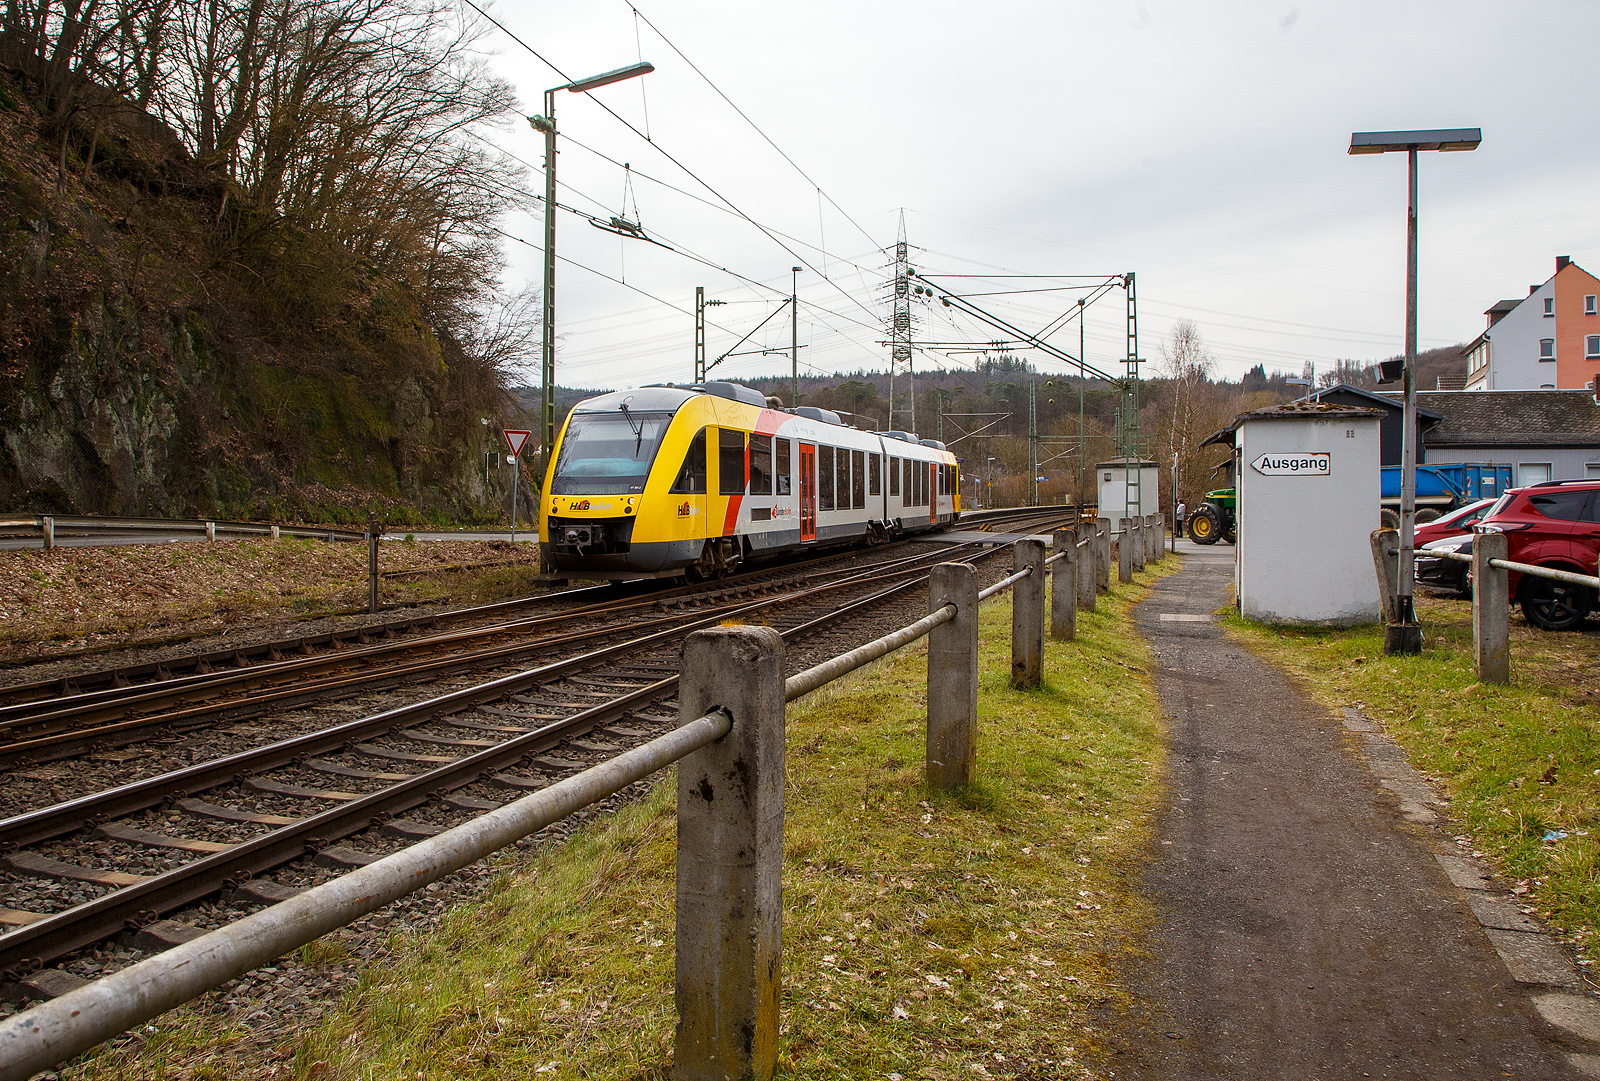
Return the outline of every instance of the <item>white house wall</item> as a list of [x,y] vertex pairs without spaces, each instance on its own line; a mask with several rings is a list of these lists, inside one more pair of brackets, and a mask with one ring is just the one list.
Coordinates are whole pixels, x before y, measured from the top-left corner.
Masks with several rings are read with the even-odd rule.
[[1543,315],[1545,298],[1554,298],[1554,277],[1537,289],[1487,331],[1490,344],[1490,361],[1487,377],[1470,385],[1469,390],[1536,390],[1547,385],[1553,387],[1557,384],[1555,361],[1539,361],[1539,343],[1542,338],[1555,338],[1556,318]]
[[[1380,617],[1378,588],[1369,539],[1380,518],[1380,442],[1378,417],[1307,419],[1244,420],[1237,430],[1239,453],[1237,578],[1240,612],[1245,618],[1270,623],[1346,626],[1375,623]],[[1327,476],[1263,476],[1252,465],[1263,453],[1329,453],[1330,470]]]

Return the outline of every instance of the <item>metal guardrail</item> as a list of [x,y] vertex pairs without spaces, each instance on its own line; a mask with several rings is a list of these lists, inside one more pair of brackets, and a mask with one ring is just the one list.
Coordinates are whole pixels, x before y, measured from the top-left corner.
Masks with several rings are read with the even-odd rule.
[[[489,855],[725,738],[734,728],[735,716],[719,707],[646,744],[426,840],[0,1022],[0,1081],[21,1081]],[[1077,564],[1064,548],[1046,561],[1040,540],[1016,542],[1017,561],[1035,561],[980,592],[974,588],[969,565],[946,564],[966,577],[972,600],[979,603],[1040,573],[1026,607],[1020,597],[1013,616],[1013,684],[1017,684],[1017,655],[1042,653],[1043,568],[1064,558],[1072,572],[1061,585],[1078,605],[1083,603],[1076,585]],[[963,601],[943,604],[925,618],[781,681],[783,702],[795,700],[958,619]],[[715,673],[690,673],[688,648],[681,701],[688,703],[719,679],[744,678],[740,665],[718,665]],[[730,824],[696,835],[680,821],[680,844],[716,844]],[[965,621],[969,641],[962,648],[976,676],[976,603]],[[724,644],[741,635],[776,635],[766,630],[728,627],[690,637],[721,636]],[[944,667],[930,664],[930,741],[934,739],[934,680],[950,678]],[[741,813],[728,798],[705,802],[724,816]],[[742,931],[728,939],[747,951],[760,948]],[[1072,546],[1093,561],[1095,548],[1088,537]],[[975,732],[976,682],[969,687],[973,713],[965,722]],[[949,587],[935,575],[929,590]],[[940,713],[948,712],[948,696],[939,697]],[[686,977],[679,969],[680,1003]],[[686,904],[681,881],[678,904]],[[1031,687],[1038,683],[1036,661]]]
[[366,540],[367,531],[198,519],[165,519],[161,518],[51,515],[21,516],[0,516],[0,536],[41,538],[45,549],[53,548],[58,537],[140,538],[160,534],[171,534],[200,537],[211,540],[221,536],[319,539],[331,542]]
[[[1591,587],[1600,590],[1600,576],[1594,576],[1505,560],[1490,559],[1490,566],[1527,575]],[[1439,558],[1471,564],[1474,560],[1470,554],[1432,550],[1427,550],[1426,558]]]

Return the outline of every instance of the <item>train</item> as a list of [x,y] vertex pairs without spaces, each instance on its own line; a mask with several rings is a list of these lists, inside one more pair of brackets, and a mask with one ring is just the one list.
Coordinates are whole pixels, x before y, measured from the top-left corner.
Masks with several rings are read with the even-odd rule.
[[723,577],[744,561],[839,545],[881,543],[900,535],[946,529],[961,516],[959,460],[940,442],[900,431],[872,432],[848,425],[834,411],[806,406],[789,408],[740,383],[711,381],[687,386],[656,384],[604,394],[575,404],[559,432],[540,494],[539,539],[545,564],[568,578]]

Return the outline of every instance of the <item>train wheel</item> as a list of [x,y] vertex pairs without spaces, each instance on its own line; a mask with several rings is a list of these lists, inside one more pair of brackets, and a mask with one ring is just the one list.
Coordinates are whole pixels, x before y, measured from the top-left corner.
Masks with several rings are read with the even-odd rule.
[[708,540],[703,547],[701,554],[696,561],[685,568],[685,577],[691,582],[702,582],[711,580],[717,573],[717,562],[713,542]]

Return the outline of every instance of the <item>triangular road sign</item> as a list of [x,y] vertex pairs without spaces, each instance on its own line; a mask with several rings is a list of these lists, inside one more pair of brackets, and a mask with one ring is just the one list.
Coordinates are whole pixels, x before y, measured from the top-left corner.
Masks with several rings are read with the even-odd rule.
[[523,448],[533,433],[528,430],[504,430],[503,434],[513,456],[519,456]]

